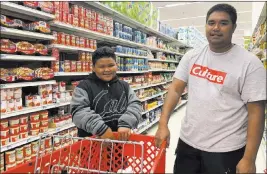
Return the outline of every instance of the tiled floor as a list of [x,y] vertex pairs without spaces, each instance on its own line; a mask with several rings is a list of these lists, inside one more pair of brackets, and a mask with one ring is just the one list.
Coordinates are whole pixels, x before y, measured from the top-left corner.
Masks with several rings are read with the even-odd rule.
[[[173,114],[170,119],[169,123],[169,127],[171,134],[170,146],[169,147],[167,150],[166,159],[166,168],[165,172],[168,173],[173,173],[173,168],[175,157],[174,153],[178,140],[180,132],[182,118],[184,117],[186,109],[186,105],[182,107],[175,112]],[[263,171],[266,167],[266,162],[264,159],[263,152],[261,148],[258,153],[256,164],[257,169],[257,173],[263,173]],[[157,130],[157,124],[155,124],[152,128],[147,131],[148,135],[155,135],[155,134]]]

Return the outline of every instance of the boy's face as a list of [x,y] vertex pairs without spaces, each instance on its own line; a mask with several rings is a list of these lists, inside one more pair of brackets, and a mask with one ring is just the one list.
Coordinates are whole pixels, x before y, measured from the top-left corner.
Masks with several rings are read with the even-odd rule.
[[116,76],[117,66],[117,65],[114,59],[110,57],[104,57],[99,59],[98,59],[93,67],[93,71],[96,73],[97,77],[104,81],[110,81]]

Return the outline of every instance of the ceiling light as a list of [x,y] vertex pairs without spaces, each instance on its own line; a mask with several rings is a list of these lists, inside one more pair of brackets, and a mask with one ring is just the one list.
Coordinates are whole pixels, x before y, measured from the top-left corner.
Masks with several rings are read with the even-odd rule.
[[194,17],[182,18],[174,19],[160,20],[163,22],[169,21],[180,20],[191,19],[200,18],[207,17],[205,16],[196,16]]
[[162,7],[157,7],[160,8],[166,8],[173,7],[186,5],[198,3],[202,3],[200,2],[187,2],[185,3],[180,3],[172,4],[168,4]]

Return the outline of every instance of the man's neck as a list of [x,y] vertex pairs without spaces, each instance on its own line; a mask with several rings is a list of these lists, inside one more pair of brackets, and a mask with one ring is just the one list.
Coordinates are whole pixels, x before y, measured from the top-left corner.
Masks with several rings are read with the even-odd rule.
[[215,45],[211,46],[211,44],[209,44],[210,50],[216,53],[222,53],[226,52],[232,48],[233,44],[231,43],[228,44],[223,46],[219,45]]

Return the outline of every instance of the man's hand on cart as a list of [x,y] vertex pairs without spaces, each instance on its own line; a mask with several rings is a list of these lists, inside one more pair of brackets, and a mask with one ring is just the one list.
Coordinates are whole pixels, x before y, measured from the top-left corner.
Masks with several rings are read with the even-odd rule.
[[118,135],[119,140],[123,141],[127,141],[128,140],[131,133],[131,129],[129,128],[123,127],[119,127],[118,129],[118,133],[119,137]]
[[163,126],[159,125],[158,129],[155,136],[155,143],[156,147],[160,148],[164,140],[165,141],[166,139],[167,147],[169,147],[170,137],[170,132],[168,126],[166,125]]
[[114,139],[114,135],[111,129],[112,128],[108,128],[104,134],[99,137],[102,139],[109,139],[113,140]]

